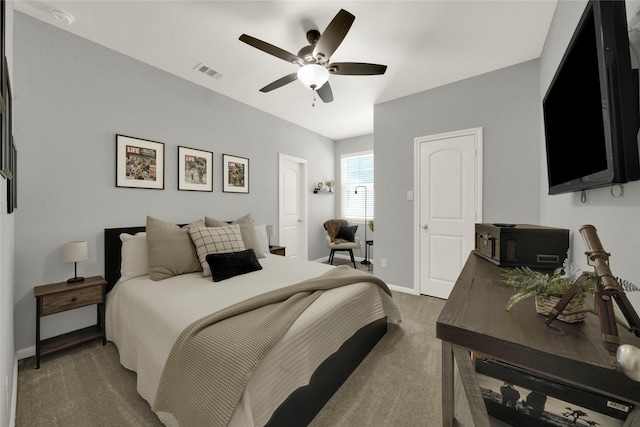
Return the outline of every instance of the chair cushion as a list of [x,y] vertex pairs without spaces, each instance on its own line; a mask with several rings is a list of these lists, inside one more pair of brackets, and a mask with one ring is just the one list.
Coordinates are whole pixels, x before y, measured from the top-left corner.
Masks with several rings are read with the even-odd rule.
[[360,241],[358,237],[356,237],[356,241],[354,242],[333,243],[328,243],[328,245],[327,245],[329,249],[337,250],[350,249],[356,249],[360,247]]
[[356,225],[352,225],[354,226],[342,226],[339,230],[335,238],[336,243],[337,242],[341,240],[342,240],[350,242],[354,242],[355,238],[355,234],[357,230],[358,226]]

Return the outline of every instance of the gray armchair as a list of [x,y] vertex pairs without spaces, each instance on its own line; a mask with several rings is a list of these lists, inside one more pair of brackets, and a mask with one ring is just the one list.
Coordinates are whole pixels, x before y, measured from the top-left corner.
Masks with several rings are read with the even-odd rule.
[[[333,265],[334,256],[336,251],[348,251],[354,268],[355,270],[356,266],[353,251],[361,246],[359,237],[355,235],[356,226],[349,227],[347,221],[343,219],[332,219],[324,222],[324,228],[327,232],[326,240],[327,248],[331,250],[329,257],[329,263]],[[343,238],[344,233],[346,235],[347,239]],[[349,234],[353,230],[353,235]],[[348,227],[343,230],[342,227]]]

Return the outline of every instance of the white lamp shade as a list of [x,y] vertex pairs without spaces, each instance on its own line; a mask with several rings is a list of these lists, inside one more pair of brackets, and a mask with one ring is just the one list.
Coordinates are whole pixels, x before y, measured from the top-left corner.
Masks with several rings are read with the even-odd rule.
[[63,262],[75,262],[84,261],[88,259],[88,250],[87,241],[70,241],[64,243],[62,252]]
[[273,236],[274,234],[274,225],[266,225],[266,231],[268,236]]
[[327,82],[329,77],[329,73],[327,69],[321,65],[315,64],[309,64],[300,68],[297,73],[298,78],[307,89],[316,90],[320,88]]

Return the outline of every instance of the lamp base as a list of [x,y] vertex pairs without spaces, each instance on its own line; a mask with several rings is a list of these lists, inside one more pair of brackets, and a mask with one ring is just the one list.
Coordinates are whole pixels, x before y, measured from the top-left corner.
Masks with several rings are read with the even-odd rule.
[[69,284],[73,284],[77,283],[84,282],[85,278],[83,277],[75,277],[67,280],[68,285]]

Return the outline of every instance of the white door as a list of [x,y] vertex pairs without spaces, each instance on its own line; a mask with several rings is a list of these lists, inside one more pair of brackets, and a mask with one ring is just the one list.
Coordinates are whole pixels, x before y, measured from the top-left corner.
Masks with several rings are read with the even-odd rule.
[[420,293],[447,299],[461,270],[474,246],[475,223],[481,221],[482,180],[482,128],[415,138],[416,170],[416,187],[417,199],[415,203],[416,233],[416,276]]
[[308,195],[307,186],[307,160],[280,154],[279,159],[279,244],[285,247],[285,253],[287,257],[308,260],[308,246],[307,241],[308,237],[307,218]]

